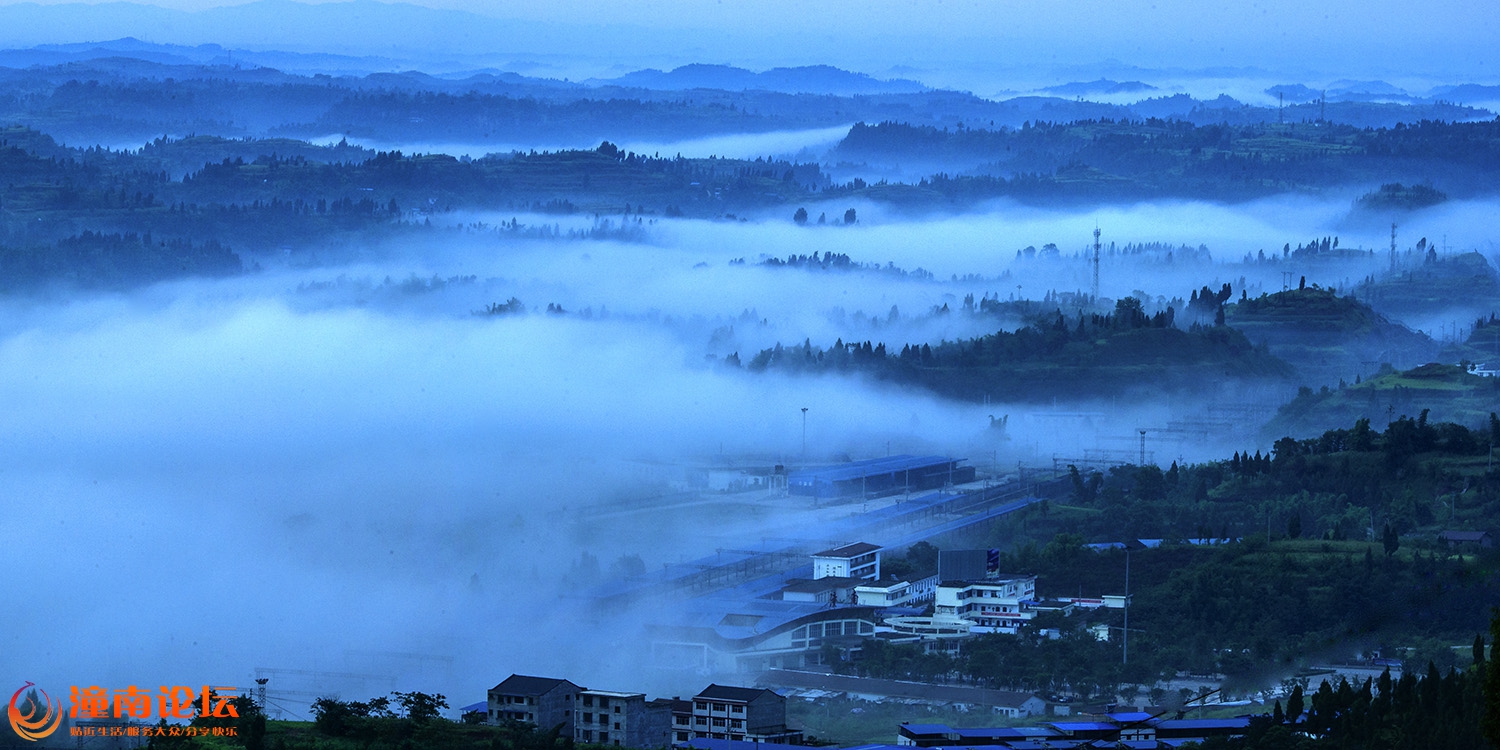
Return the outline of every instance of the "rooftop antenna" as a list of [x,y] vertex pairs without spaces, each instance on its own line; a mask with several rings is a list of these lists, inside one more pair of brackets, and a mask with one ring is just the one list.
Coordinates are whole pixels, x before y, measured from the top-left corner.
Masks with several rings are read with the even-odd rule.
[[1092,296],[1097,303],[1099,293],[1100,243],[1100,239],[1101,231],[1096,222],[1094,233],[1094,240],[1092,262]]

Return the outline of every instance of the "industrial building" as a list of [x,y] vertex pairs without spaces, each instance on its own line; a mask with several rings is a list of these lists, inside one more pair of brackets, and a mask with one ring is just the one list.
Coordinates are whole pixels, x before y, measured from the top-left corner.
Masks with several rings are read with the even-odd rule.
[[790,494],[818,498],[837,498],[881,496],[900,492],[932,489],[975,481],[975,467],[958,465],[964,460],[934,455],[925,456],[897,455],[789,473],[787,481]]

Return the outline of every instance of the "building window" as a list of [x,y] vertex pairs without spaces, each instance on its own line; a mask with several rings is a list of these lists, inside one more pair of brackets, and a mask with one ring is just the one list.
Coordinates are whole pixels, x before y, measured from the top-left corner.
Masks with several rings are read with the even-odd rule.
[[607,743],[609,740],[609,736],[608,732],[602,731],[599,734],[599,743]]
[[718,727],[725,727],[725,719],[723,718],[715,717],[713,720],[713,726]]
[[601,696],[599,698],[598,707],[605,708],[609,706],[609,698]]
[[614,729],[617,730],[621,729],[621,725],[620,722],[615,722],[613,726]]
[[613,707],[613,712],[617,714],[622,712],[621,711],[621,706],[617,705]]
[[583,730],[583,738],[585,742],[593,742],[593,734],[592,730]]
[[688,732],[680,731],[676,733],[677,741],[681,742],[685,742],[689,741],[690,737],[690,733]]
[[743,714],[745,710],[745,706],[735,705],[730,707],[731,713]]
[[583,713],[583,721],[586,723],[593,723],[593,718],[592,713]]
[[705,711],[709,710],[709,706],[708,702],[702,701],[696,701],[695,704],[695,709]]
[[585,706],[592,707],[593,703],[592,696],[586,695],[583,698],[583,703]]
[[695,716],[695,725],[700,726],[708,726],[708,721],[707,717],[701,716]]
[[721,703],[713,703],[713,710],[719,712],[723,712],[727,710],[727,704]]

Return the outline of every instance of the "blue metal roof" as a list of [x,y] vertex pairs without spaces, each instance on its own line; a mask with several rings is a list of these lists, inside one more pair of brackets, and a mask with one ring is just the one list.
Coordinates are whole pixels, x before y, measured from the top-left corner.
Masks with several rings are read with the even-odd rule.
[[1109,722],[1099,722],[1079,721],[1077,722],[1056,722],[1051,725],[1064,732],[1114,730],[1120,728],[1116,724]]
[[1141,724],[1152,723],[1156,721],[1151,714],[1144,712],[1118,712],[1106,714],[1111,720],[1122,723],[1137,723]]
[[1223,719],[1179,719],[1162,721],[1157,727],[1164,730],[1171,729],[1177,730],[1190,729],[1230,729],[1247,728],[1249,724],[1249,716]]
[[921,456],[905,455],[897,455],[888,457],[864,460],[815,469],[801,470],[789,473],[788,482],[794,484],[808,484],[818,481],[826,482],[849,481],[872,475],[887,474],[953,463],[958,460],[949,457],[936,455]]

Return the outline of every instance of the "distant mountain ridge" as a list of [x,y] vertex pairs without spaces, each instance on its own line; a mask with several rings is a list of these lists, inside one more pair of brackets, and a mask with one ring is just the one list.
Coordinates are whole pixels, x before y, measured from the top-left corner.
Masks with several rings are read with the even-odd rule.
[[1132,81],[1122,82],[1105,79],[1101,79],[1089,82],[1073,82],[1039,89],[1039,91],[1060,96],[1080,96],[1104,94],[1139,93],[1158,90],[1158,87],[1139,81]]
[[931,90],[917,81],[905,79],[880,80],[867,75],[826,65],[774,68],[760,73],[728,65],[689,64],[665,72],[655,69],[639,70],[614,79],[587,81],[595,85],[612,85],[661,90],[714,89],[730,91],[765,90],[796,94],[805,93],[847,95],[904,93],[917,93]]

